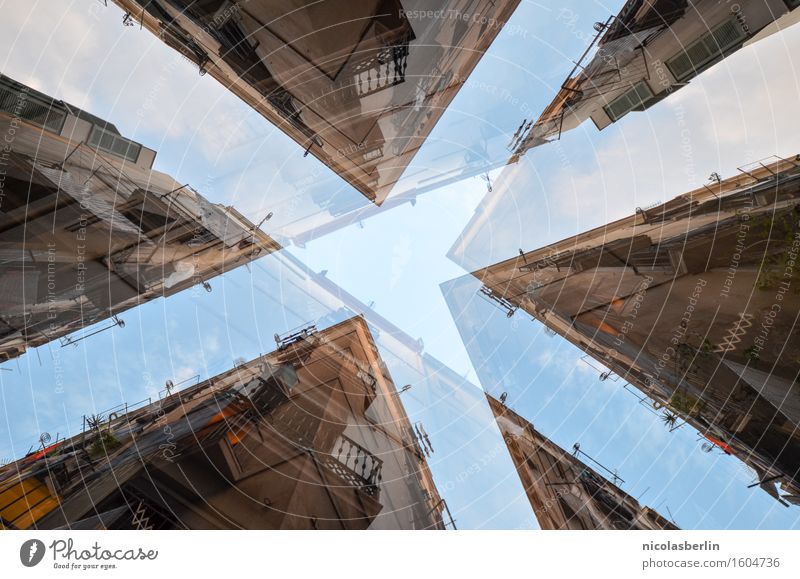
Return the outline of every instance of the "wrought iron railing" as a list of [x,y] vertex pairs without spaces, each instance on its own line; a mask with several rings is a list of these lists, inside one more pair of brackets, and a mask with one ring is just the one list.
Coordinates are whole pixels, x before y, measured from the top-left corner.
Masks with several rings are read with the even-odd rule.
[[[280,437],[313,456],[320,464],[335,474],[348,485],[358,488],[370,496],[377,498],[380,491],[379,486],[382,479],[382,461],[368,450],[355,441],[343,434],[337,434],[337,429],[330,424],[325,423],[308,411],[290,403],[270,414],[266,421],[274,431],[274,436]],[[230,420],[225,427],[230,428]]]
[[322,462],[344,480],[353,486],[358,487],[371,496],[377,497],[382,476],[382,461],[366,449],[345,435],[340,435],[337,440],[330,455],[325,456]]
[[394,86],[404,82],[409,52],[409,39],[406,38],[394,45],[384,47],[371,58],[363,60],[353,68],[353,83],[358,97],[363,98],[369,95]]

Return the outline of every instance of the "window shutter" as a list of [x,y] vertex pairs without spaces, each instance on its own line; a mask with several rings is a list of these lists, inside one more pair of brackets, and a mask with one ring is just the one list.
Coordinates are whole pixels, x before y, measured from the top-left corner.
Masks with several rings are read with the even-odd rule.
[[740,26],[733,20],[729,20],[712,32],[712,35],[718,48],[724,50],[736,44],[743,36],[743,32]]
[[735,19],[730,19],[719,26],[703,35],[693,43],[685,47],[676,55],[666,62],[673,75],[678,81],[682,81],[691,76],[714,61],[722,59],[725,52],[739,43],[746,37],[744,31]]
[[644,108],[646,104],[654,95],[646,82],[642,81],[615,99],[605,107],[608,115],[614,122],[632,110]]
[[60,131],[66,118],[66,114],[62,111],[52,107],[50,103],[45,102],[29,92],[23,93],[4,83],[0,83],[0,110],[56,133]]
[[89,146],[111,153],[135,163],[137,161],[141,147],[138,144],[123,137],[110,132],[96,125],[90,135],[88,141]]

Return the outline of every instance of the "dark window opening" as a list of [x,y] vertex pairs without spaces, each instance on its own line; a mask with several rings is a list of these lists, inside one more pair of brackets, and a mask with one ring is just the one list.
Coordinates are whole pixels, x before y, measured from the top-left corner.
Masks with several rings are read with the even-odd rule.
[[18,155],[12,153],[8,158],[4,185],[0,191],[0,212],[7,213],[48,197],[57,193],[58,189],[38,172],[27,162]]
[[144,204],[141,203],[131,208],[123,209],[120,211],[126,218],[139,227],[142,232],[147,233],[164,228],[175,222],[176,218],[167,216],[156,212],[148,211],[144,209]]

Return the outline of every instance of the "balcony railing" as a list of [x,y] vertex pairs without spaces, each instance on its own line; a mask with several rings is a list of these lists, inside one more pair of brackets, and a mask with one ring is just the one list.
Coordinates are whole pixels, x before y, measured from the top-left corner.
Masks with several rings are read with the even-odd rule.
[[354,86],[358,97],[362,98],[385,89],[392,87],[404,82],[409,52],[408,38],[396,45],[384,47],[374,57],[364,60],[354,67],[353,74]]
[[[278,436],[282,436],[307,452],[312,453],[319,463],[334,473],[349,485],[360,489],[376,499],[380,491],[379,486],[382,479],[382,461],[365,448],[347,436],[340,434],[330,443],[319,443],[320,439],[331,438],[319,436],[319,429],[323,427],[318,419],[302,412],[290,412],[288,416],[273,417],[268,420]],[[322,450],[320,446],[331,450]]]
[[322,462],[344,480],[353,486],[360,488],[370,496],[377,497],[382,476],[382,461],[356,442],[344,435],[340,435],[335,444],[332,453],[324,458]]

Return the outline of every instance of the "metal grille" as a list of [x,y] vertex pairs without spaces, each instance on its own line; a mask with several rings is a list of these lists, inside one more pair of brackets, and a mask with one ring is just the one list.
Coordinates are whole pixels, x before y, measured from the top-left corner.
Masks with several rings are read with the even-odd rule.
[[140,145],[121,136],[106,130],[98,126],[94,126],[88,140],[89,147],[90,146],[115,155],[133,162],[137,161],[141,149]]
[[705,34],[679,54],[667,61],[667,65],[675,78],[680,82],[693,74],[697,74],[703,67],[723,57],[725,51],[737,44],[744,39],[745,33],[735,19],[730,19],[713,30]]
[[647,83],[643,81],[638,83],[607,105],[606,110],[612,120],[616,121],[630,111],[644,108],[649,100],[653,98],[653,94]]
[[66,118],[66,112],[52,108],[52,105],[26,92],[14,89],[4,83],[0,83],[0,110],[14,116],[25,120],[56,133],[60,132]]

